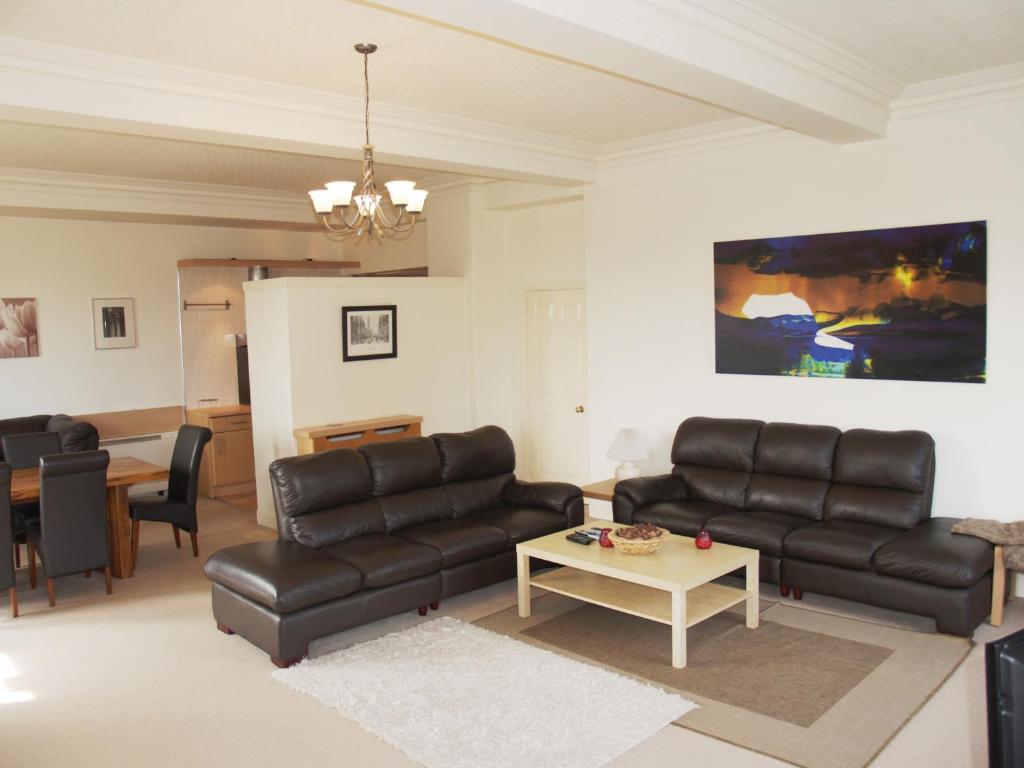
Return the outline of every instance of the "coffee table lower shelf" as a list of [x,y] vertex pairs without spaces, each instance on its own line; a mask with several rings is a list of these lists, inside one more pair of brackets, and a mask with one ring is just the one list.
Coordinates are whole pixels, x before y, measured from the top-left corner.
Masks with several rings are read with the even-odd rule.
[[[669,625],[673,623],[671,592],[568,567],[563,567],[546,573],[534,575],[529,581],[532,586],[657,622]],[[686,615],[685,624],[687,628],[746,600],[747,594],[744,590],[707,582],[686,592]]]

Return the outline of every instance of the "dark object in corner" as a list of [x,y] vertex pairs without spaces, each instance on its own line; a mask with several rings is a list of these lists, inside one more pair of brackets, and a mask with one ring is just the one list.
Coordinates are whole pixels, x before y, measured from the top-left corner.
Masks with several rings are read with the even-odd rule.
[[1024,764],[1024,630],[985,645],[989,756],[989,768],[1014,768]]

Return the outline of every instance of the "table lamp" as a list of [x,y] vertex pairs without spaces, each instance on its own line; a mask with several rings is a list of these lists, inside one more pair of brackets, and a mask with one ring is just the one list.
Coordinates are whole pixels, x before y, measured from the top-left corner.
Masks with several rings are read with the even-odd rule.
[[606,455],[608,458],[623,462],[615,469],[615,476],[617,480],[623,480],[640,476],[640,469],[632,462],[647,459],[649,454],[644,441],[634,429],[619,429]]

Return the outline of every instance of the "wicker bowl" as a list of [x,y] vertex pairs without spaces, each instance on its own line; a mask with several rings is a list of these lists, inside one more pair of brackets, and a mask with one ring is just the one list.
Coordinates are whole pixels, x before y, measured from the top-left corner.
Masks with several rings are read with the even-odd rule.
[[661,534],[659,537],[651,539],[628,539],[617,536],[613,530],[608,537],[610,541],[614,544],[616,550],[628,555],[647,555],[651,554],[660,548],[668,538],[670,531],[659,527]]

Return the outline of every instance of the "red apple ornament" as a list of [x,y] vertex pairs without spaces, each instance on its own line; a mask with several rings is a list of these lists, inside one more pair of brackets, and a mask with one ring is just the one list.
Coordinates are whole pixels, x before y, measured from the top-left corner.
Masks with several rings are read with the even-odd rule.
[[614,547],[613,542],[609,539],[609,535],[613,529],[610,528],[602,528],[599,543],[601,547],[610,548]]
[[695,545],[697,548],[702,550],[711,548],[713,542],[710,533],[705,529],[700,529],[695,538]]

